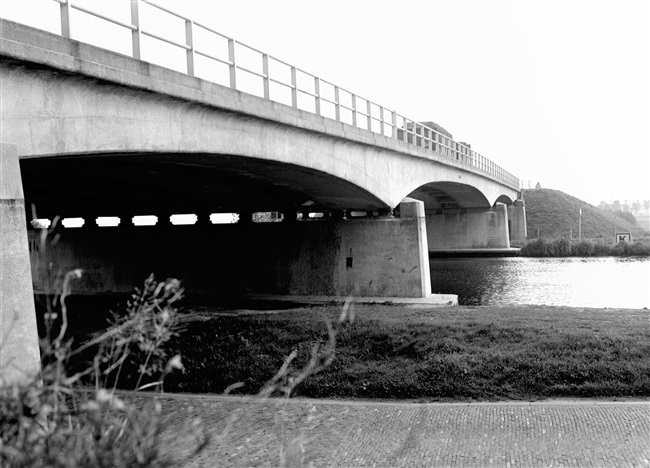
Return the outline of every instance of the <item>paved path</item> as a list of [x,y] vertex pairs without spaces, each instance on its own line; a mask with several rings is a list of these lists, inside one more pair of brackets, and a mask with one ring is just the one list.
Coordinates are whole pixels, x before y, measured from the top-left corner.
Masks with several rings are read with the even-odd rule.
[[[187,447],[187,439],[178,436],[185,433],[183,420],[200,415],[215,437],[211,445],[186,467],[281,466],[281,446],[287,461],[286,466],[383,467],[650,467],[650,404],[646,402],[570,402],[443,404],[370,403],[311,400],[266,400],[219,397],[195,397],[177,396],[163,402],[164,411],[173,428],[173,434],[167,433],[167,449],[174,454]],[[234,421],[224,438],[219,438],[229,421]]]

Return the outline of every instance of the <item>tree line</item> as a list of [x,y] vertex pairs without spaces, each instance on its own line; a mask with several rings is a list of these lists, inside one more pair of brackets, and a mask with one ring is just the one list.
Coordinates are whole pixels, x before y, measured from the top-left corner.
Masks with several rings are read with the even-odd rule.
[[638,224],[635,216],[646,215],[650,213],[650,200],[637,200],[631,203],[626,200],[622,202],[615,200],[609,203],[602,201],[598,207],[628,221],[634,225]]

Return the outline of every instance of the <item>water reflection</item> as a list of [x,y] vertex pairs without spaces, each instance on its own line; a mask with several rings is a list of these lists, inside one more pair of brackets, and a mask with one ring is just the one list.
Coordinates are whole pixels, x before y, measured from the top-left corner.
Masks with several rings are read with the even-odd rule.
[[432,292],[458,294],[460,305],[510,305],[514,304],[551,305],[581,307],[605,307],[638,308],[650,307],[650,259],[610,257],[596,258],[535,258],[510,257],[506,258],[457,258],[431,259]]

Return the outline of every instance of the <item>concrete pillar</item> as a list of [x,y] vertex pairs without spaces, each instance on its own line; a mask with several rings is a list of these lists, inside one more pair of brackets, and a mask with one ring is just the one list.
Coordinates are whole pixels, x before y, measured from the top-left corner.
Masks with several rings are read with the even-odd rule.
[[0,385],[27,380],[40,372],[40,355],[33,292],[26,224],[25,206],[19,162],[15,146],[2,144],[0,148],[0,325]]
[[527,239],[527,227],[526,218],[525,203],[523,199],[520,199],[515,201],[513,205],[509,207],[510,225],[510,241],[522,242]]
[[417,223],[417,253],[419,260],[419,269],[421,285],[421,297],[426,297],[431,295],[431,283],[429,257],[429,253],[427,232],[426,219],[424,203],[421,201],[409,198],[404,198],[400,204],[400,219],[415,219]]
[[493,229],[488,230],[488,244],[499,246],[499,248],[510,248],[510,235],[508,227],[509,226],[508,217],[508,209],[507,205],[501,203],[497,203],[492,210],[497,216],[496,222],[492,223]]

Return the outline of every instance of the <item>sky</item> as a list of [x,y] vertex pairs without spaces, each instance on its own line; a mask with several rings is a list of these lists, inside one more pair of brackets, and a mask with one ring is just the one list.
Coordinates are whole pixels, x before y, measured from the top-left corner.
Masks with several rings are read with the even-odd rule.
[[[434,121],[452,133],[456,141],[469,142],[473,148],[526,183],[560,190],[596,206],[601,202],[650,199],[650,1],[506,0],[407,1],[316,0],[284,1],[161,0],[157,3],[400,114],[417,121]],[[1,0],[0,16],[59,33],[59,5],[51,0]],[[79,11],[73,11],[71,37],[127,53],[131,44],[128,31],[117,27],[110,29]],[[143,5],[140,16],[154,32],[184,42],[183,21],[169,22],[162,13]],[[143,58],[182,70],[183,51],[157,48],[143,41]],[[126,0],[74,2],[128,23],[130,12]]]

